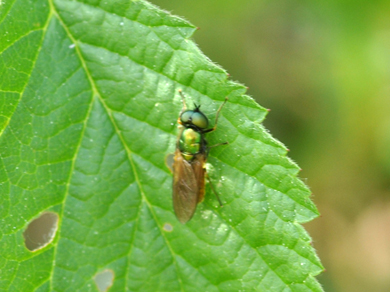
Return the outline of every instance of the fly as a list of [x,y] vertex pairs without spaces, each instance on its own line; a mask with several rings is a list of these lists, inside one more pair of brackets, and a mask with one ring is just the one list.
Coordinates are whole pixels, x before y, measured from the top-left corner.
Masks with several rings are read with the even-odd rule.
[[220,111],[227,101],[227,96],[218,110],[216,114],[215,123],[213,128],[209,128],[209,121],[205,114],[200,111],[200,105],[195,105],[195,109],[187,110],[185,99],[181,90],[178,90],[182,98],[183,106],[178,119],[179,127],[181,129],[176,142],[176,150],[174,155],[173,170],[173,205],[176,216],[180,222],[184,224],[190,220],[194,214],[198,203],[202,202],[204,198],[205,188],[205,176],[209,181],[210,185],[218,200],[222,207],[222,204],[217,193],[215,191],[207,174],[205,166],[210,148],[221,145],[228,144],[227,142],[211,146],[207,146],[207,142],[205,139],[205,134],[216,130]]

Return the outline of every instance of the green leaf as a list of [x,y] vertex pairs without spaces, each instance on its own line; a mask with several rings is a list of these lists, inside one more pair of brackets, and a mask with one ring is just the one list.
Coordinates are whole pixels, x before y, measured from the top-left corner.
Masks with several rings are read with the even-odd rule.
[[[108,270],[109,278],[113,275],[112,291],[323,291],[314,277],[324,269],[310,244],[310,238],[300,224],[311,220],[319,214],[310,199],[310,191],[297,177],[300,168],[286,157],[286,148],[268,134],[261,124],[267,112],[246,95],[244,86],[229,80],[227,73],[204,56],[190,38],[196,27],[143,1],[115,0],[108,1],[28,0],[5,0],[0,7],[0,74],[0,260],[0,291],[98,291],[95,280]],[[194,218],[184,226],[177,221],[172,208],[172,175],[165,163],[165,157],[174,151],[177,132],[176,121],[182,105],[178,89],[183,90],[190,106],[193,101],[202,105],[202,110],[213,122],[217,109],[226,96],[230,98],[221,113],[217,131],[206,135],[210,145],[227,141],[229,145],[212,148],[209,158],[211,179],[224,204],[222,209],[207,185],[205,202],[199,204]],[[32,251],[26,248],[24,238],[30,238],[26,229],[32,221],[47,212],[59,214],[58,228],[49,226],[55,237],[45,246]]]

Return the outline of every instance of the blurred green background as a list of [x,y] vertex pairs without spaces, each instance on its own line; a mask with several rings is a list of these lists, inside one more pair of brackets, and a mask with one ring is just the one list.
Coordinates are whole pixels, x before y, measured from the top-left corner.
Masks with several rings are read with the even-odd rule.
[[332,0],[328,1],[248,0],[150,0],[155,4],[166,10],[183,17],[201,28],[193,37],[201,49],[209,58],[223,67],[230,73],[233,80],[238,80],[249,87],[248,94],[252,96],[263,106],[272,110],[264,123],[274,136],[290,148],[290,156],[302,167],[301,178],[312,188],[313,198],[323,216],[305,225],[313,239],[313,243],[327,271],[318,277],[326,292],[365,292],[390,291],[390,1],[366,1]]

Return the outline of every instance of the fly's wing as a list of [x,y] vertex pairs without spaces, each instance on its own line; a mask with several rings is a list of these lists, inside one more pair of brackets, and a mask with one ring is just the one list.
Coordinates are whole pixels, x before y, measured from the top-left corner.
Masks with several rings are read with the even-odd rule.
[[191,164],[183,158],[178,148],[175,153],[173,167],[174,171],[173,180],[173,205],[176,216],[181,223],[185,223],[190,220],[195,212],[198,201],[199,187],[194,171]]
[[205,154],[201,153],[196,155],[194,160],[191,163],[192,168],[197,182],[199,190],[198,195],[198,199],[197,201],[198,203],[203,201],[205,192],[205,168],[206,158]]

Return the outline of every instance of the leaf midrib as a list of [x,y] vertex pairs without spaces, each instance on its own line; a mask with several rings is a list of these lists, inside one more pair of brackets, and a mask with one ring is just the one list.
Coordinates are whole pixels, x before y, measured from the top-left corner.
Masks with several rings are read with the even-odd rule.
[[[112,116],[111,111],[107,106],[100,94],[83,57],[77,44],[77,42],[63,21],[59,14],[55,9],[52,0],[50,0],[51,6],[53,9],[53,14],[55,14],[65,31],[67,35],[75,45],[75,50],[87,76],[91,86],[93,97],[92,95],[91,103],[85,118],[83,131],[80,136],[80,141],[75,152],[75,155],[73,160],[65,194],[61,209],[62,211],[60,218],[63,218],[64,207],[68,193],[70,183],[75,164],[84,134],[84,133],[90,114],[96,95],[106,111],[114,129],[120,140],[125,150],[133,172],[135,177],[135,180],[141,193],[142,199],[147,205],[160,232],[171,254],[177,271],[179,268],[176,261],[175,254],[169,242],[162,231],[162,227],[159,222],[153,208],[148,200],[142,187],[136,167],[132,157],[132,153],[125,142],[121,134],[115,121]],[[50,278],[53,279],[54,266],[55,262],[55,257],[58,243],[54,248],[55,248],[53,259],[53,265]],[[182,292],[183,290],[182,281],[180,278],[180,273],[177,272],[178,280]],[[130,249],[127,256],[129,258],[131,254],[131,251],[134,245],[134,235],[132,243],[131,241]],[[141,208],[138,208],[136,223],[137,223],[141,212]],[[137,224],[135,224],[133,234],[136,232]],[[58,230],[62,229],[60,223]],[[126,277],[125,286],[128,279]],[[53,286],[51,280],[51,289]]]

